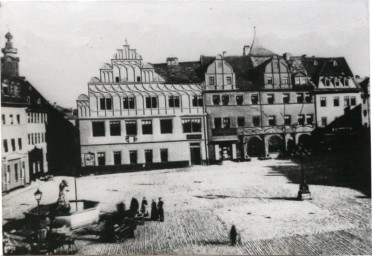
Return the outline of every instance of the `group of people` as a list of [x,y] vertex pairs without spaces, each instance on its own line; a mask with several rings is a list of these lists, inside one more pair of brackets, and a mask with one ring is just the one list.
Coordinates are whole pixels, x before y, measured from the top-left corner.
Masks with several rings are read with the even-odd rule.
[[164,221],[164,203],[161,197],[159,199],[157,204],[154,198],[152,201],[151,206],[151,213],[150,215],[148,209],[149,205],[147,200],[144,196],[142,200],[140,207],[138,200],[136,198],[132,198],[130,205],[130,209],[129,210],[135,215],[139,215],[142,217],[149,217],[149,214],[151,220],[157,220]]

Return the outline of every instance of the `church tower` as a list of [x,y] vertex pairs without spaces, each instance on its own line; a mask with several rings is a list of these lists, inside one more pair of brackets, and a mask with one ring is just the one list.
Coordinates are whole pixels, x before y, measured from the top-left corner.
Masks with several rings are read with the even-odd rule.
[[5,47],[6,48],[2,48],[2,51],[4,55],[1,59],[1,71],[3,75],[5,75],[17,77],[19,76],[19,58],[15,55],[17,55],[17,49],[13,47],[12,38],[14,37],[12,36],[9,31],[5,36],[7,40]]

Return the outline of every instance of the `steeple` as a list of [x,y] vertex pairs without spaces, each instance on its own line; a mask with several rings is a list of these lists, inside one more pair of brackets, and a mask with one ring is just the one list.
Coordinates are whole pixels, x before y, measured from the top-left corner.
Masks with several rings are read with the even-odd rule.
[[7,41],[4,48],[2,48],[2,51],[4,55],[1,59],[1,68],[2,74],[5,74],[11,76],[19,76],[19,70],[18,66],[19,62],[19,58],[15,55],[17,55],[17,49],[13,48],[13,44],[12,39],[13,37],[9,31],[4,37],[8,40]]
[[250,49],[249,55],[254,56],[262,57],[266,57],[275,55],[274,53],[269,50],[266,49],[260,44],[256,35],[256,27],[254,27],[254,36]]

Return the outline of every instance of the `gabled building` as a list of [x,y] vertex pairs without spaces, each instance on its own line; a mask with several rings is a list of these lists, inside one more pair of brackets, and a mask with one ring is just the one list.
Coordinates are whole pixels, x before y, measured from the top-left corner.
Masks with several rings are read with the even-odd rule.
[[80,137],[82,165],[84,170],[106,167],[111,169],[124,170],[178,166],[186,166],[190,164],[200,164],[207,159],[205,128],[205,115],[203,109],[202,88],[200,84],[191,82],[182,79],[187,71],[187,65],[179,64],[176,58],[168,59],[166,64],[154,65],[144,62],[139,54],[128,45],[124,45],[122,49],[118,49],[111,62],[106,64],[101,68],[99,77],[92,78],[88,85],[88,94],[79,96],[77,100],[78,118],[78,124],[80,131]]
[[[330,127],[333,130],[327,132],[332,132],[350,130],[360,127],[362,124],[362,117],[361,108],[362,100],[361,96],[362,92],[361,88],[354,78],[353,74],[344,57],[332,58],[302,57],[301,60],[315,87],[314,91],[315,97],[316,123],[319,129]],[[345,119],[345,116],[349,116],[353,118]]]

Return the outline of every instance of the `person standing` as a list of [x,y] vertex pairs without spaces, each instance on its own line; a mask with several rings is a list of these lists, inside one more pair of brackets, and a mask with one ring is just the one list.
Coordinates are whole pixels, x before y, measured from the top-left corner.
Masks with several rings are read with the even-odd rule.
[[163,222],[164,220],[164,211],[163,207],[164,203],[162,200],[162,198],[159,198],[158,207],[157,205],[158,210],[159,220]]
[[237,234],[236,228],[235,225],[232,225],[230,232],[230,238],[232,247],[233,246],[236,244]]
[[143,199],[141,203],[141,207],[140,211],[143,216],[146,217],[148,216],[148,212],[147,207],[148,207],[148,203],[145,197],[143,197]]
[[158,220],[158,215],[157,206],[155,200],[155,199],[152,200],[151,209],[151,220]]
[[62,181],[59,186],[59,194],[57,204],[57,209],[56,209],[58,214],[65,214],[69,213],[71,208],[70,205],[69,200],[66,198],[65,193],[66,191],[67,193],[68,184],[66,180],[62,180]]
[[137,199],[136,198],[132,198],[130,206],[130,210],[133,216],[133,217],[137,214],[138,214],[139,207],[139,203]]

